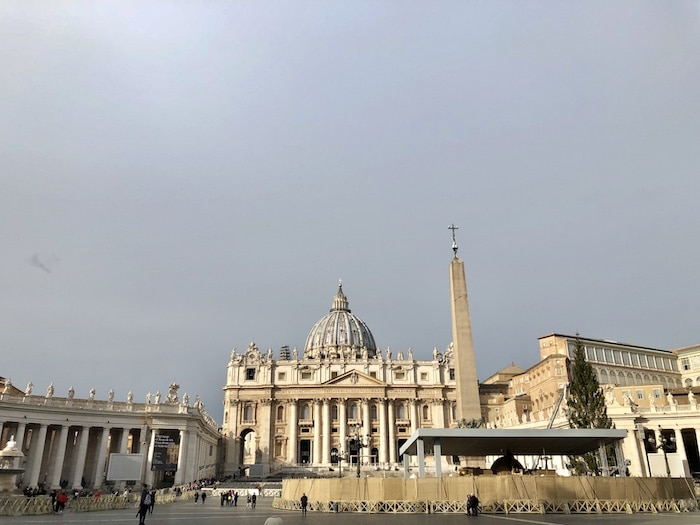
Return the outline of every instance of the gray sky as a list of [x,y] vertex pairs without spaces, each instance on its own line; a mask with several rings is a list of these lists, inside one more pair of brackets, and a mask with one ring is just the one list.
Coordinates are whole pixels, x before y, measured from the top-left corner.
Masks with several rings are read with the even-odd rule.
[[526,368],[538,359],[537,337],[556,331],[668,349],[699,343],[700,300],[698,270],[700,119],[700,9],[697,2],[318,1],[84,2],[5,0],[0,7],[0,230],[2,261],[0,276],[0,372],[22,389],[31,379],[42,394],[51,381],[62,396],[72,384],[81,398],[94,386],[102,400],[112,387],[121,401],[131,389],[138,400],[176,380],[191,397],[198,393],[219,422],[229,351],[255,341],[261,349],[303,346],[309,330],[329,309],[340,277],[352,310],[369,325],[380,348],[413,349],[417,358],[427,358],[436,345],[441,351],[451,342],[448,266],[452,256],[449,226],[453,221],[467,273],[479,378],[483,379],[513,361]]

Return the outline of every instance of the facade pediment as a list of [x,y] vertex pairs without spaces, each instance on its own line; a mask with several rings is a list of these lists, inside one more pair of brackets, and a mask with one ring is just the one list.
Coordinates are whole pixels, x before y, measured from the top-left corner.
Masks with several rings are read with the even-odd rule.
[[345,373],[322,383],[323,385],[344,386],[352,386],[357,387],[366,386],[370,386],[374,387],[379,386],[388,386],[384,382],[358,371],[354,370]]

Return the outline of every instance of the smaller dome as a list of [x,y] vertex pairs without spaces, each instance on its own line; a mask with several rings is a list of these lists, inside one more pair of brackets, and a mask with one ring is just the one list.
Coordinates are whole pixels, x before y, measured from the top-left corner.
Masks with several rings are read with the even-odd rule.
[[304,350],[304,357],[310,359],[343,357],[352,358],[375,357],[377,349],[373,336],[367,325],[358,317],[350,312],[348,301],[342,290],[342,283],[340,281],[338,291],[334,298],[330,312],[315,324],[308,335]]

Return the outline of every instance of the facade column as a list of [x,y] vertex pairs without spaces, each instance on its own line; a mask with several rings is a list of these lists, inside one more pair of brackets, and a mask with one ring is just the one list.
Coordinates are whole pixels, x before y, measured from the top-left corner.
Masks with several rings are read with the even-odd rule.
[[45,424],[40,424],[37,436],[32,435],[32,441],[31,448],[33,452],[29,454],[31,464],[27,479],[27,486],[32,487],[37,487],[40,474],[45,447],[48,426]]
[[49,489],[60,488],[61,477],[64,461],[66,449],[69,426],[67,425],[61,425],[61,429],[57,440],[54,444],[55,448],[56,448],[51,471],[51,478],[49,481]]
[[79,489],[83,488],[83,477],[87,452],[88,442],[90,427],[84,426],[81,428],[77,451],[77,456],[75,459],[75,465],[72,489]]
[[319,399],[313,399],[313,415],[314,419],[313,426],[313,458],[312,462],[314,466],[319,466],[321,463],[321,403]]
[[412,399],[409,403],[410,419],[410,431],[411,435],[417,430],[418,426],[418,406],[416,400]]
[[367,446],[361,449],[362,460],[364,464],[369,464],[371,452],[371,441],[370,403],[368,399],[362,399],[361,404],[363,423],[363,436],[359,436],[361,442],[365,442],[367,439]]
[[434,428],[446,428],[445,421],[445,416],[444,401],[442,398],[433,400],[432,409],[432,413],[434,425]]
[[323,446],[322,455],[322,463],[325,465],[330,465],[331,461],[330,455],[331,441],[331,429],[330,406],[330,399],[324,397],[322,408],[322,442]]
[[108,450],[109,438],[111,427],[103,427],[98,448],[96,465],[93,486],[96,489],[100,489],[104,481],[105,473],[105,464]]
[[185,484],[188,480],[186,475],[187,459],[187,449],[189,433],[185,430],[180,430],[180,440],[178,458],[178,465],[174,480],[174,485],[177,486]]
[[391,465],[395,465],[397,461],[396,438],[396,428],[395,405],[393,400],[389,399],[388,402],[388,439],[389,461]]
[[338,399],[338,414],[339,436],[339,466],[342,470],[342,463],[345,458],[345,455],[349,453],[347,439],[347,399]]
[[296,400],[291,400],[289,403],[289,420],[288,424],[289,432],[288,455],[287,459],[288,463],[295,465],[298,463],[298,405]]
[[385,465],[388,461],[387,444],[387,428],[386,405],[386,398],[378,399],[379,419],[380,432],[379,435],[379,456],[378,460],[381,465]]

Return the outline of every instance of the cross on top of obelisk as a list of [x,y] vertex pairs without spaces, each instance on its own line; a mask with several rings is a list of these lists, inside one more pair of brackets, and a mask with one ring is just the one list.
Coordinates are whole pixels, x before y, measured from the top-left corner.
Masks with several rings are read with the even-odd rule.
[[447,229],[453,230],[452,231],[452,237],[453,241],[452,244],[452,248],[454,252],[455,257],[457,257],[458,246],[456,240],[455,234],[455,230],[460,229],[453,224]]

